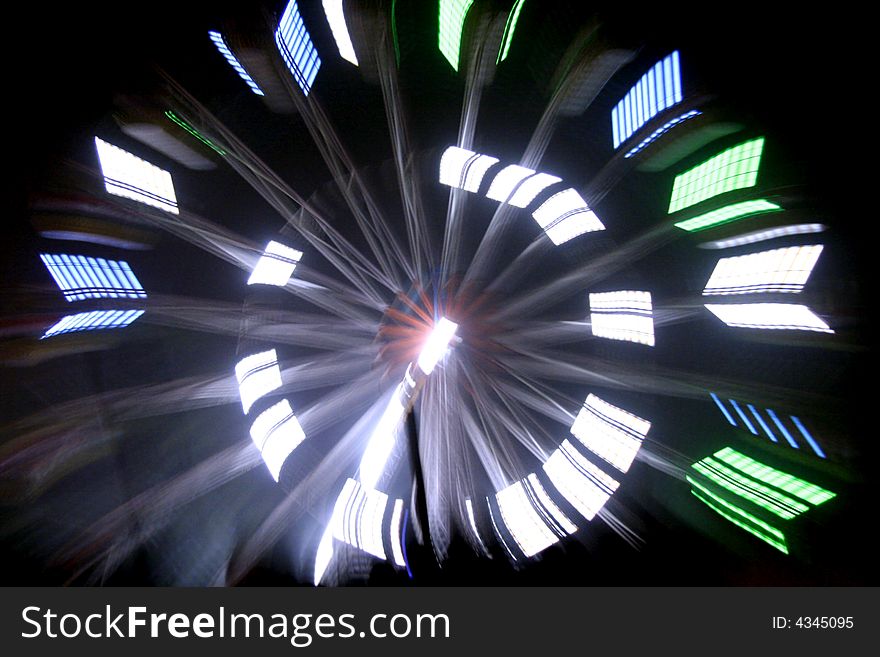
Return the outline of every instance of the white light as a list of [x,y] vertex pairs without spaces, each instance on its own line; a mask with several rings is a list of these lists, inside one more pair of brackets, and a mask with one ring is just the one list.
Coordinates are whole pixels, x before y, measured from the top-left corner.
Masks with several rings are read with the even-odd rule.
[[557,507],[551,501],[552,509],[543,508],[543,499],[549,500],[545,493],[539,497],[528,482],[520,481],[496,493],[496,497],[504,523],[520,549],[526,556],[530,557],[558,542],[560,535],[564,535],[562,527],[557,527],[554,532],[554,521],[558,516],[564,518],[566,523],[563,527],[573,526]]
[[390,542],[392,549],[392,554],[395,564],[400,567],[405,567],[406,563],[403,555],[402,546],[402,522],[403,500],[399,498],[395,500],[392,513],[390,529]]
[[524,180],[535,173],[535,170],[517,165],[508,165],[499,172],[493,180],[486,195],[489,198],[503,203],[510,197],[516,187]]
[[258,261],[247,283],[248,285],[257,284],[263,284],[277,286],[285,286],[289,280],[295,268],[302,256],[302,252],[293,249],[274,241],[270,241]]
[[822,245],[812,245],[783,248],[746,255],[720,259],[703,291],[703,295],[730,295],[773,292],[792,293],[801,292],[823,249]]
[[261,455],[274,479],[278,481],[281,469],[286,459],[301,442],[305,439],[305,435],[286,398],[257,416],[249,432],[254,443],[260,451]]
[[604,226],[577,191],[572,188],[568,188],[550,197],[532,213],[534,218],[554,244],[559,245],[583,233],[600,230],[604,230]]
[[562,496],[580,513],[588,520],[592,520],[619,486],[618,482],[607,475],[580,454],[568,440],[564,440],[559,449],[555,450],[544,464],[543,468],[553,484]]
[[275,36],[276,45],[285,63],[305,95],[309,95],[313,82],[322,63],[304,23],[295,0],[290,0],[281,17]]
[[386,494],[373,489],[366,489],[349,477],[337,499],[330,525],[334,538],[382,559],[387,559],[382,538],[382,523],[388,499]]
[[592,452],[615,467],[622,472],[627,472],[650,428],[650,422],[610,404],[590,393],[571,427],[571,433],[581,441]]
[[440,182],[449,186],[464,189],[471,192],[477,192],[483,177],[488,169],[499,161],[498,159],[487,155],[480,154],[455,146],[448,147],[441,158],[440,167]]
[[323,535],[316,552],[313,585],[318,586],[323,578],[326,571],[329,566],[334,554],[333,545],[333,540],[332,525],[327,527]]
[[827,228],[823,224],[815,223],[776,227],[764,230],[758,230],[743,234],[736,237],[720,240],[706,242],[699,245],[701,248],[712,249],[723,249],[735,247],[792,235],[817,233],[822,232]]
[[341,57],[356,66],[358,65],[358,61],[356,57],[346,22],[342,4],[342,0],[323,0],[323,7],[335,41]]
[[483,541],[477,528],[472,502],[470,498],[466,498],[465,501],[466,510],[471,528],[474,535],[484,552],[489,553]]
[[95,141],[107,192],[111,194],[137,201],[175,214],[179,213],[172,179],[170,173],[96,137]]
[[835,333],[829,326],[805,306],[796,304],[766,303],[754,304],[705,304],[706,308],[729,326],[762,329],[777,329],[804,330],[831,333]]
[[61,334],[80,331],[116,328],[128,326],[145,312],[141,310],[101,310],[66,316],[47,330],[41,339]]
[[524,181],[516,190],[511,198],[507,199],[508,204],[521,208],[527,207],[535,198],[538,194],[551,185],[561,181],[561,178],[545,173],[537,173]]
[[278,365],[276,351],[274,349],[258,353],[243,358],[235,367],[235,371],[244,413],[247,414],[255,401],[272,391],[281,387],[282,382],[280,369]]
[[591,314],[590,322],[593,335],[605,338],[639,343],[654,346],[655,342],[652,312],[651,293],[644,291],[616,291],[605,293],[591,293],[589,297]]
[[614,149],[616,149],[634,133],[661,111],[681,102],[682,97],[679,52],[675,51],[654,65],[648,72],[644,74],[612,111],[612,128]]
[[225,59],[248,85],[256,95],[263,96],[264,94],[259,87],[245,70],[238,60],[231,51],[225,41],[224,37],[219,33],[215,31],[209,31],[209,36]]
[[417,365],[426,375],[430,375],[438,362],[445,354],[451,340],[456,332],[458,325],[443,317],[435,325],[418,358]]
[[535,507],[545,510],[556,524],[567,534],[572,534],[577,531],[577,527],[572,523],[549,497],[536,475],[533,473],[526,478],[534,495],[538,503]]
[[370,489],[375,488],[385,470],[388,459],[395,445],[397,433],[406,411],[401,399],[402,387],[398,386],[391,398],[368,442],[359,466],[359,480],[364,487]]
[[91,298],[123,298],[142,299],[148,296],[127,262],[108,260],[77,255],[55,254],[40,254],[41,259],[69,302]]

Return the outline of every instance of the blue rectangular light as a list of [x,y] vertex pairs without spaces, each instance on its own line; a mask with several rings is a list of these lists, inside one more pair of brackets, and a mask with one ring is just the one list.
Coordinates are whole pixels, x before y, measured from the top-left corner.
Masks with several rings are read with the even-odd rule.
[[47,330],[41,339],[67,333],[90,330],[119,328],[128,326],[143,314],[143,310],[130,309],[132,310],[104,310],[80,313],[73,315],[66,316]]
[[300,14],[296,1],[291,0],[284,11],[275,34],[276,44],[282,57],[304,94],[308,96],[321,63],[320,59]]
[[730,424],[735,427],[738,426],[736,422],[729,412],[715,393],[709,393]]
[[748,404],[747,406],[753,415],[758,421],[762,428],[768,436],[773,442],[778,442],[778,440],[772,432],[754,405]]
[[664,110],[682,101],[679,52],[675,51],[647,71],[617,105],[612,112],[612,124],[623,128],[613,127],[613,140],[615,149],[658,114]]
[[228,46],[223,36],[219,32],[213,31],[209,31],[209,37],[223,56],[232,67],[247,84],[256,95],[263,96],[264,93],[243,67]]
[[824,451],[819,446],[810,433],[798,418],[792,415],[791,418],[794,423],[795,424],[816,454],[822,458],[826,458]]
[[41,254],[41,258],[57,284],[64,294],[66,301],[75,301],[90,298],[146,298],[146,293],[127,262],[80,256]]
[[758,433],[745,414],[735,400],[731,399],[729,401],[737,413],[741,418],[752,434],[758,435]]

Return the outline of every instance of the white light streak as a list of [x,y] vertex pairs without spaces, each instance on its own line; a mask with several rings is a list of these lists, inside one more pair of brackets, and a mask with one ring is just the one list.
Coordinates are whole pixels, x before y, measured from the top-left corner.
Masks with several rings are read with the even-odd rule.
[[550,197],[532,213],[534,218],[555,245],[559,245],[583,233],[600,230],[604,230],[604,226],[577,191],[572,188],[568,188]]
[[302,256],[302,252],[288,247],[275,241],[270,241],[258,261],[247,283],[248,285],[257,284],[263,284],[277,286],[285,286],[289,280]]
[[617,481],[607,475],[580,454],[568,440],[564,440],[560,447],[554,451],[544,464],[543,468],[553,484],[562,496],[580,513],[588,520],[592,520],[616,490],[619,485]]
[[488,169],[499,161],[498,159],[487,155],[480,154],[455,146],[451,146],[446,150],[441,158],[440,167],[440,183],[472,192],[477,192],[480,186],[483,177]]
[[430,375],[439,361],[443,358],[448,348],[450,342],[456,332],[458,325],[443,316],[435,325],[418,358],[417,365],[426,375]]
[[122,149],[95,137],[95,142],[107,192],[111,194],[143,203],[174,214],[179,213],[172,179],[170,173],[133,155]]
[[475,538],[476,538],[483,551],[488,555],[488,551],[477,528],[477,526],[472,502],[470,498],[466,498],[465,501],[466,510],[468,517],[471,529]]
[[773,292],[784,293],[800,293],[813,269],[823,249],[822,245],[813,245],[783,248],[751,254],[720,259],[703,291],[703,295],[732,295]]
[[513,192],[515,188],[527,178],[535,173],[535,170],[517,165],[508,165],[496,174],[487,192],[486,196],[491,199],[501,202],[506,202]]
[[323,0],[323,7],[335,41],[341,57],[358,67],[358,62],[347,26],[343,9],[343,4],[342,0]]
[[254,443],[260,451],[261,455],[274,479],[278,481],[281,469],[286,459],[301,442],[305,439],[305,435],[288,401],[285,399],[271,407],[259,415],[253,423],[249,433]]
[[705,304],[706,308],[729,326],[762,329],[772,329],[803,330],[830,333],[835,333],[828,325],[804,305],[775,303],[758,303],[754,304]]
[[651,426],[650,422],[608,403],[594,395],[590,394],[571,427],[571,433],[580,440],[582,444],[595,454],[615,467],[622,472],[627,472]]
[[700,244],[700,248],[711,249],[723,249],[741,246],[791,235],[819,233],[825,231],[827,226],[817,223],[811,223],[776,227],[768,229],[754,231],[731,238],[707,242]]
[[375,488],[385,470],[388,459],[394,447],[398,431],[406,411],[401,399],[402,391],[402,386],[398,386],[391,398],[368,442],[359,466],[359,480],[364,487],[370,489]]
[[278,365],[276,351],[274,349],[258,353],[243,358],[235,367],[235,371],[244,413],[247,414],[255,401],[272,391],[281,387],[282,382],[280,369]]
[[141,310],[98,310],[100,311],[85,312],[66,316],[48,329],[40,339],[44,339],[53,336],[73,332],[127,327],[145,312]]
[[382,538],[382,523],[389,497],[384,493],[373,489],[367,489],[349,477],[337,499],[330,525],[335,538],[381,559],[387,559]]
[[654,347],[655,342],[652,312],[652,302],[650,292],[644,291],[631,291],[627,290],[604,293],[591,293],[589,297],[591,314],[590,319],[592,334],[598,337],[634,342]]
[[392,549],[392,554],[395,564],[400,567],[405,567],[406,563],[403,555],[402,546],[402,538],[403,500],[399,498],[395,500],[392,513],[389,538]]

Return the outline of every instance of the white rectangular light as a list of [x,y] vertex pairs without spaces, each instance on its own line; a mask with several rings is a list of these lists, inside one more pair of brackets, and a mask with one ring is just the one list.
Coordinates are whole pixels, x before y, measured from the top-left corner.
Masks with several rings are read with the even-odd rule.
[[720,259],[703,291],[703,295],[731,295],[774,292],[781,293],[797,293],[801,292],[823,249],[822,245],[812,245],[782,248],[751,254]]
[[276,351],[274,349],[258,353],[243,358],[235,367],[235,371],[244,413],[247,414],[255,401],[272,391],[281,387],[282,382],[280,369],[278,365]]
[[731,248],[792,235],[817,233],[822,232],[827,228],[822,224],[814,223],[802,224],[783,226],[753,231],[730,238],[702,243],[698,247],[708,249],[722,249]]
[[507,201],[507,203],[516,207],[523,208],[527,207],[535,198],[538,194],[551,185],[560,182],[562,178],[545,173],[537,173],[524,181]]
[[583,233],[600,230],[604,230],[604,226],[577,191],[572,188],[568,188],[550,197],[532,213],[534,218],[554,244],[559,245]]
[[633,342],[654,346],[655,342],[652,312],[652,302],[650,292],[625,290],[605,293],[591,293],[589,297],[591,313],[590,317],[591,331],[597,337]]
[[95,142],[107,192],[111,194],[143,203],[174,214],[179,214],[172,178],[169,172],[143,160],[124,150],[95,137]]
[[[574,527],[551,501],[552,509],[543,508],[543,499],[549,500],[545,493],[538,498],[530,482],[524,480],[515,483],[500,491],[495,495],[504,522],[518,546],[525,556],[531,557],[557,542],[561,536],[571,532],[562,527]],[[560,527],[554,521],[559,517],[565,518],[566,526]]]
[[828,325],[804,305],[775,303],[758,303],[754,304],[705,304],[706,308],[729,326],[762,329],[774,329],[803,330],[831,333],[835,333]]
[[55,254],[40,254],[41,259],[63,293],[66,300],[70,302],[90,298],[123,298],[142,299],[148,296],[127,262],[108,260],[77,255]]
[[394,503],[392,513],[389,538],[392,549],[392,554],[395,564],[400,567],[406,567],[406,562],[403,554],[402,543],[403,500],[398,498]]
[[47,330],[41,339],[61,334],[80,331],[117,328],[128,326],[145,312],[141,310],[99,310],[66,316]]
[[256,83],[246,71],[232,52],[228,46],[223,36],[219,32],[213,31],[209,31],[209,37],[223,56],[232,67],[247,84],[255,95],[264,96],[263,92]]
[[337,499],[330,525],[334,538],[382,559],[387,559],[382,538],[382,523],[389,498],[385,493],[372,489],[365,488],[349,477]]
[[650,422],[608,403],[594,395],[590,394],[571,427],[571,432],[586,447],[595,454],[615,467],[622,472],[627,472],[651,426]]
[[660,112],[682,101],[680,63],[679,52],[675,51],[655,64],[648,72],[644,74],[612,111],[612,125],[613,143],[615,150],[641,127]]
[[451,340],[456,332],[458,325],[443,316],[435,325],[419,356],[417,363],[418,367],[427,375],[431,374],[436,365],[445,354]]
[[440,183],[472,192],[477,192],[480,186],[483,177],[488,169],[500,160],[491,156],[476,153],[456,146],[452,146],[446,149],[441,159],[440,166]]
[[503,203],[506,202],[513,192],[515,188],[527,178],[535,173],[535,170],[517,165],[508,165],[498,172],[491,183],[486,195],[489,198]]
[[288,247],[275,241],[270,241],[258,261],[247,282],[248,285],[259,284],[278,286],[285,286],[289,280],[302,256],[302,252]]
[[619,485],[617,481],[607,475],[580,454],[568,440],[564,440],[560,447],[554,451],[544,464],[543,468],[553,484],[562,496],[580,513],[588,520],[592,520],[616,490]]
[[253,423],[250,430],[250,434],[254,443],[260,451],[262,457],[274,479],[278,481],[281,469],[286,459],[301,442],[305,439],[305,435],[288,401],[285,399],[269,408],[258,416]]
[[358,62],[347,26],[343,9],[343,4],[342,0],[323,0],[323,7],[335,41],[341,57],[344,59],[357,66]]

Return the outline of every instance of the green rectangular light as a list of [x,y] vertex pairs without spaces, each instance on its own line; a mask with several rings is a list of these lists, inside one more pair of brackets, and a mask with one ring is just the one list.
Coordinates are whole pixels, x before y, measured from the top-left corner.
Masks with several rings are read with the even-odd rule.
[[764,213],[782,211],[782,207],[763,199],[757,199],[732,204],[674,224],[678,228],[691,232],[705,230],[723,224],[729,223],[748,216]]
[[668,213],[672,213],[726,192],[755,186],[765,138],[760,137],[730,148],[676,177],[674,183]]
[[784,534],[778,529],[736,506],[722,499],[702,486],[690,477],[686,477],[693,487],[692,492],[695,496],[717,513],[732,523],[771,545],[785,554],[789,553]]
[[496,62],[497,64],[506,59],[511,45],[514,32],[521,10],[525,0],[517,0],[510,12],[506,23],[501,46]]
[[439,0],[439,19],[438,42],[440,51],[457,72],[459,68],[460,47],[464,22],[467,14],[474,0]]

